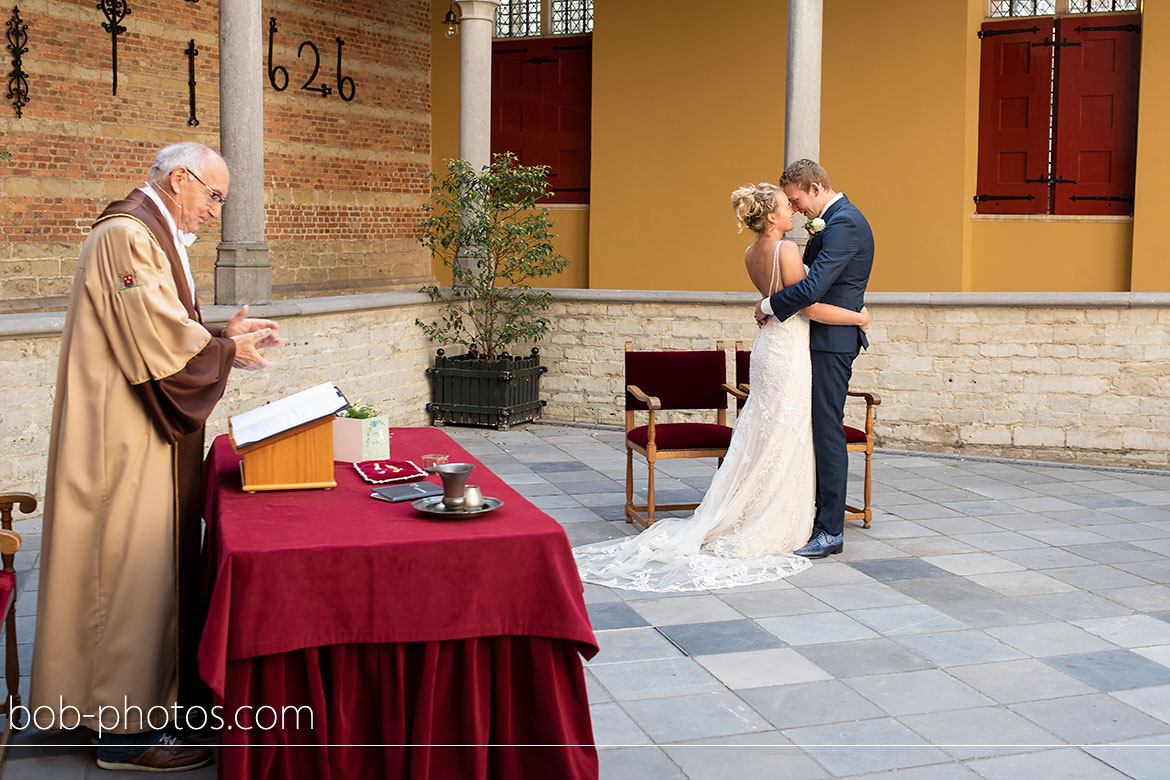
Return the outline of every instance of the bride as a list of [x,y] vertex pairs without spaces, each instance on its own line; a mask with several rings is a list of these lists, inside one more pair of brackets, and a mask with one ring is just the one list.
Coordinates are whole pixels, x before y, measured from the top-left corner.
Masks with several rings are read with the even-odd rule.
[[[766,582],[794,574],[811,565],[808,560],[791,554],[810,537],[815,507],[815,472],[811,422],[811,372],[808,319],[830,324],[868,326],[868,310],[858,312],[817,302],[783,323],[771,317],[761,328],[753,348],[750,397],[738,419],[727,454],[700,506],[690,518],[660,520],[636,536],[590,544],[573,549],[583,581],[606,586],[653,592],[706,590]],[[741,231],[745,226],[758,235],[743,259],[750,279],[763,297],[803,280],[806,274],[797,245],[782,238],[793,225],[793,209],[783,192],[773,184],[764,183],[735,190],[731,200]]]

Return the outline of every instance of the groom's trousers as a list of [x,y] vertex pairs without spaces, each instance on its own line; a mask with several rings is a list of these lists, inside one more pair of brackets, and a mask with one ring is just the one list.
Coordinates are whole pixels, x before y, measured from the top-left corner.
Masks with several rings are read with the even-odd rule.
[[816,512],[813,531],[822,530],[831,535],[843,534],[848,474],[848,456],[843,425],[844,406],[852,371],[852,364],[859,351],[849,353],[827,352],[812,349],[812,422],[817,481],[816,496]]

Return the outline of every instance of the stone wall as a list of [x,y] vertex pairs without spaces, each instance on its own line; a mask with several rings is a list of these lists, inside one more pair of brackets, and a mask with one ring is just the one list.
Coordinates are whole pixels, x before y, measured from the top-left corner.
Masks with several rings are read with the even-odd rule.
[[[1170,468],[1170,293],[1050,294],[876,293],[866,296],[874,318],[870,331],[871,349],[856,360],[852,387],[879,391],[883,401],[877,412],[880,447],[1162,468]],[[622,423],[623,343],[629,338],[639,349],[711,349],[719,338],[732,350],[737,339],[750,345],[756,331],[751,314],[754,294],[598,291],[556,291],[552,332],[541,349],[551,370],[545,377],[546,417],[594,423]],[[862,419],[863,403],[847,404],[853,425]]]
[[[880,447],[1170,469],[1170,293],[1124,294],[884,294],[866,297],[875,318],[870,330],[872,348],[856,360],[853,387],[881,393],[876,426]],[[278,302],[254,311],[279,320],[286,345],[272,355],[280,362],[262,373],[235,372],[209,427],[212,436],[226,431],[226,416],[323,381],[334,380],[352,400],[369,400],[390,414],[395,426],[426,425],[429,390],[424,372],[435,350],[413,322],[436,317],[435,306],[417,293],[394,292]],[[737,338],[750,346],[756,330],[750,315],[755,296],[739,293],[559,290],[551,314],[551,331],[540,350],[550,370],[541,381],[547,419],[622,425],[623,345],[628,338],[644,349],[710,349],[722,338],[730,355]],[[6,449],[0,464],[0,489],[43,492],[59,338],[64,316],[57,314],[0,314],[0,382],[8,389],[0,406],[0,440]],[[228,307],[208,307],[209,318],[221,320],[233,313]],[[849,414],[856,425],[864,404],[851,403]]]
[[[269,16],[277,19],[271,64],[288,70],[288,88],[277,92],[266,79],[264,86],[266,227],[275,299],[418,287],[431,279],[430,257],[415,240],[430,167],[430,0],[364,0],[327,4],[314,0],[264,2],[265,55]],[[29,101],[18,118],[10,104],[0,105],[0,148],[12,154],[12,160],[0,159],[0,312],[43,311],[65,308],[80,243],[104,206],[143,182],[157,149],[179,140],[195,140],[219,148],[219,0],[192,3],[136,0],[118,42],[118,91],[111,95],[110,36],[100,28],[105,18],[92,1],[32,0],[20,3],[20,13],[28,28],[28,49],[21,66],[29,75]],[[203,301],[213,301],[213,273],[220,225],[212,222],[190,252],[197,289]],[[198,52],[195,62],[197,127],[189,126],[187,45],[192,39]],[[298,58],[301,41],[312,41],[321,55],[315,85],[330,85],[328,97],[300,88],[312,71],[313,55],[306,45]],[[337,93],[337,37],[343,40],[341,74],[354,80],[353,101],[343,101]]]

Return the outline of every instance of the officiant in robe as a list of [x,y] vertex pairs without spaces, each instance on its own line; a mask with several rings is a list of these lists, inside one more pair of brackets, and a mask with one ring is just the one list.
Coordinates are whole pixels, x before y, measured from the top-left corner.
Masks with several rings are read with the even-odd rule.
[[[189,687],[198,681],[194,657],[202,627],[199,585],[202,503],[203,425],[223,394],[232,366],[256,370],[270,363],[256,348],[279,345],[275,322],[246,318],[246,306],[225,327],[203,323],[185,249],[206,221],[218,216],[228,190],[228,169],[220,156],[202,144],[182,143],[161,150],[150,172],[151,182],[105,209],[82,246],[61,343],[49,455],[31,704],[57,713],[52,727],[75,727],[75,716],[62,716],[62,706],[78,708],[80,724],[102,734],[97,761],[103,768],[173,770],[200,766],[193,752],[206,749],[163,740],[149,749],[108,747],[107,735],[135,735],[140,743],[154,743],[163,714],[153,707],[170,708]],[[47,727],[47,710],[42,710],[36,725]]]

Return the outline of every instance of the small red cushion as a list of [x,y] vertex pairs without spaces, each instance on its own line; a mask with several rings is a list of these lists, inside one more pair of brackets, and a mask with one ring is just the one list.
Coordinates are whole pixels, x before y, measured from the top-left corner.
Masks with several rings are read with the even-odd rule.
[[15,592],[15,574],[8,572],[0,571],[0,618],[6,615],[14,600]]
[[[655,425],[655,441],[657,449],[725,449],[729,446],[732,434],[732,428],[723,425],[704,423],[668,423]],[[641,426],[628,432],[628,440],[644,449],[648,443],[648,426]]]
[[846,438],[847,444],[862,443],[866,443],[867,439],[864,431],[848,426],[843,426]]

